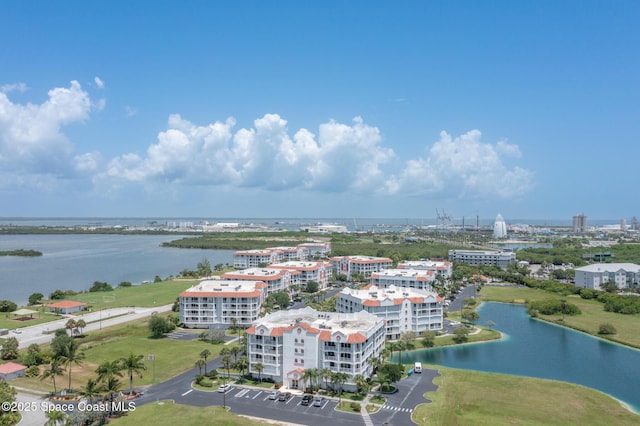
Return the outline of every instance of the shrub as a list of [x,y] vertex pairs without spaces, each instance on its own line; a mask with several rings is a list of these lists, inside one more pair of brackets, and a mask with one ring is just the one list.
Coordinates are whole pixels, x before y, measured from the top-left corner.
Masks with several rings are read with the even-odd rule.
[[32,365],[25,371],[25,375],[30,378],[37,377],[40,375],[40,371],[37,365]]
[[200,381],[199,385],[205,387],[213,387],[213,382],[212,380],[207,378],[204,378]]
[[350,408],[355,412],[360,412],[361,410],[361,404],[357,402],[351,402],[350,404]]
[[282,387],[282,383],[278,382],[279,383],[275,383],[274,388],[275,389],[280,389]]
[[211,369],[213,370],[208,371],[206,375],[208,377],[214,379],[218,377],[218,373],[216,369]]
[[617,332],[616,328],[611,324],[607,323],[606,323],[599,325],[599,329],[598,334],[605,335],[609,335],[616,334]]

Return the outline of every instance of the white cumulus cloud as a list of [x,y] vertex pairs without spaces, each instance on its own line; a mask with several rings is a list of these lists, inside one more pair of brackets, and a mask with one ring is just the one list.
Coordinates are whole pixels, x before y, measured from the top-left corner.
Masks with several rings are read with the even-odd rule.
[[0,92],[4,93],[8,93],[14,91],[21,92],[25,92],[28,90],[28,86],[23,82],[18,82],[20,83],[7,84],[0,86]]
[[415,195],[446,194],[459,198],[485,198],[496,197],[505,198],[520,195],[531,190],[533,186],[533,172],[519,167],[509,168],[504,159],[511,157],[519,158],[521,154],[518,146],[510,144],[503,139],[495,144],[481,142],[481,131],[473,130],[455,138],[443,131],[440,135],[440,139],[431,146],[427,157],[409,160],[400,174],[391,177],[387,183],[387,190],[391,193],[407,193]]
[[[64,125],[87,120],[92,107],[88,93],[83,90],[77,81],[72,81],[69,87],[51,89],[48,93],[48,99],[41,104],[14,104],[5,93],[0,93],[0,168],[5,172],[40,175],[66,175],[74,172],[74,147],[60,130]],[[29,179],[17,179],[28,183]]]
[[291,136],[285,120],[277,114],[266,114],[254,121],[253,127],[234,130],[236,123],[234,118],[200,127],[176,115],[169,116],[168,129],[158,134],[158,142],[149,147],[144,157],[131,153],[114,158],[109,164],[105,176],[140,182],[163,181],[193,184],[225,185],[260,188],[272,190],[300,188],[312,190],[372,192],[384,185],[383,165],[396,157],[392,150],[381,146],[382,139],[378,129],[367,125],[357,116],[350,125],[330,121],[319,126],[318,136],[306,129],[299,129]]

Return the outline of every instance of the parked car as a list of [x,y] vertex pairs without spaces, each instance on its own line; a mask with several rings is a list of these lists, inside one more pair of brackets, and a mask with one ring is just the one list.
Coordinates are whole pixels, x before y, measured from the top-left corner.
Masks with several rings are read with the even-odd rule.
[[280,391],[274,390],[269,395],[268,399],[271,400],[277,400],[281,393]]
[[314,406],[317,407],[321,407],[325,402],[325,398],[321,396],[317,397],[316,397],[313,403]]
[[220,393],[224,393],[231,389],[231,385],[229,384],[223,384],[219,386],[218,391]]
[[279,401],[286,401],[293,395],[289,392],[281,392],[278,398]]
[[305,405],[306,406],[310,405],[313,400],[313,395],[309,394],[305,394],[302,398],[301,405]]

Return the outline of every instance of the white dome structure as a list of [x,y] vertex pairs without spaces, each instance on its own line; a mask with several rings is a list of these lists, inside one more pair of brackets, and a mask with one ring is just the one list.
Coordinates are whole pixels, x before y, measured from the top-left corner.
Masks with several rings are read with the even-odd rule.
[[502,239],[507,237],[507,228],[504,219],[501,214],[498,214],[495,220],[493,228],[493,235],[494,239]]

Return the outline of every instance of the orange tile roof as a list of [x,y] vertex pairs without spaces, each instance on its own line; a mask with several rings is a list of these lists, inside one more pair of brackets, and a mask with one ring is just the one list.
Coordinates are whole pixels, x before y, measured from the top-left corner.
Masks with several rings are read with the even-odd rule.
[[362,343],[366,341],[366,336],[360,333],[353,333],[348,336],[347,341],[349,343]]
[[68,308],[86,306],[86,302],[81,302],[66,300],[46,305],[47,307],[65,309]]
[[14,373],[27,368],[26,366],[17,363],[9,362],[4,364],[0,364],[0,374],[9,374]]
[[376,300],[368,299],[362,302],[363,307],[364,306],[380,306],[381,304],[379,300]]

